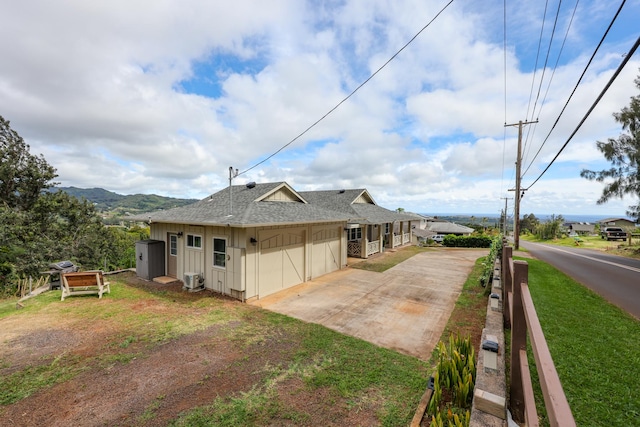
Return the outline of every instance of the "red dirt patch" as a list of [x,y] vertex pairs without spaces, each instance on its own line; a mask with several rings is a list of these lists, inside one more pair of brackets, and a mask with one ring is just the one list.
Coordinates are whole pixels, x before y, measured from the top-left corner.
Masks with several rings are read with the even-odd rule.
[[[0,375],[7,376],[30,367],[57,364],[78,373],[72,378],[39,391],[10,405],[0,406],[0,426],[164,426],[189,409],[210,404],[218,397],[227,397],[249,391],[269,374],[264,367],[287,365],[298,348],[298,342],[284,332],[271,335],[255,344],[239,344],[228,338],[230,334],[220,333],[221,328],[242,328],[243,322],[229,322],[221,326],[215,325],[164,343],[132,342],[123,348],[122,341],[130,332],[128,325],[109,319],[95,323],[79,318],[41,310],[27,319],[23,316],[10,316],[0,320]],[[354,409],[344,398],[334,395],[328,390],[309,390],[300,380],[287,380],[277,384],[276,393],[299,419],[282,419],[281,425],[377,425],[375,401],[362,403]],[[186,301],[212,297],[209,292],[191,293],[181,291],[180,286],[159,285],[170,296],[169,302],[152,298],[132,301],[100,300],[80,297],[64,302],[66,308],[74,304],[131,304],[127,310],[175,316],[185,313],[185,307],[170,301]],[[128,283],[157,293],[159,286],[126,275]],[[242,303],[213,296],[226,308]],[[188,312],[192,314],[200,309],[192,308]]]

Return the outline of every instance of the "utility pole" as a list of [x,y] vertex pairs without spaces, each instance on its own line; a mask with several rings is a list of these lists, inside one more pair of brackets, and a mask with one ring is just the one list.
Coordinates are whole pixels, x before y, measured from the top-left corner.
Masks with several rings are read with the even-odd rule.
[[514,206],[514,251],[519,249],[520,216],[520,201],[525,190],[521,190],[520,186],[521,184],[522,141],[522,126],[527,124],[538,123],[538,120],[534,121],[520,121],[516,124],[505,124],[505,126],[518,126],[518,141],[517,148],[516,171],[515,205]]
[[513,198],[503,197],[505,198],[500,198],[505,200],[504,216],[503,223],[503,232],[504,236],[507,236],[508,235],[507,230],[507,220],[508,204],[508,200],[513,200]]

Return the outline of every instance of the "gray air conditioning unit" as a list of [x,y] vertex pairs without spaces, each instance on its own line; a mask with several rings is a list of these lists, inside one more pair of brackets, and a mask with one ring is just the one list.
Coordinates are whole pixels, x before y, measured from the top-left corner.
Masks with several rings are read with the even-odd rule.
[[204,278],[201,274],[192,272],[188,272],[184,274],[184,288],[189,289],[195,289],[201,287],[203,284]]

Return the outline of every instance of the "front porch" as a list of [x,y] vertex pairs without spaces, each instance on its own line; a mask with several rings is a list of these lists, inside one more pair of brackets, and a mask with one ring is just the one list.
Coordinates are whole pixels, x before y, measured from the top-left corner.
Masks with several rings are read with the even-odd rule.
[[371,255],[384,252],[387,249],[393,249],[411,243],[411,229],[410,222],[406,223],[400,222],[398,227],[394,227],[394,223],[374,224],[370,224],[349,230],[347,257],[367,259]]

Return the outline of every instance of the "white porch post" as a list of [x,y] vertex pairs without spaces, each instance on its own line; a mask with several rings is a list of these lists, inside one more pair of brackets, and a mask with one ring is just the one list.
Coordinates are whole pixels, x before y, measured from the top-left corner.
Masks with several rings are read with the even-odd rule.
[[384,248],[384,243],[382,229],[382,224],[378,224],[378,235],[379,251],[380,253],[383,252]]
[[367,251],[368,245],[368,243],[369,225],[365,225],[363,228],[362,232],[361,245],[361,258],[367,259],[368,257]]

